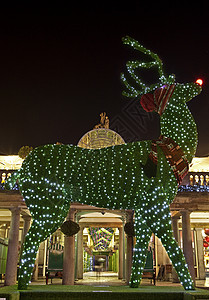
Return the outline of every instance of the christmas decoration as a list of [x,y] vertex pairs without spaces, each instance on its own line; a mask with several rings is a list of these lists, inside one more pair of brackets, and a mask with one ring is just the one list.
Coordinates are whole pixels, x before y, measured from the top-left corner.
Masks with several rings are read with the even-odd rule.
[[125,233],[129,236],[127,237],[134,237],[135,236],[134,227],[134,223],[132,222],[127,222],[124,227],[124,229]]
[[[152,142],[151,147],[151,151],[148,160],[149,161],[151,160],[156,166],[158,162],[158,150],[157,145],[159,146],[169,163],[173,171],[177,181],[180,185],[185,175],[187,175],[189,169],[189,165],[187,160],[182,150],[176,142],[170,138],[165,137],[163,136],[159,136],[161,137],[157,140]],[[147,175],[145,170],[145,174],[149,177],[152,177],[148,175]],[[157,168],[154,169],[157,171]]]
[[[30,280],[39,245],[62,224],[68,212],[71,200],[85,204],[113,209],[135,209],[134,227],[136,242],[134,249],[132,272],[129,286],[137,288],[141,280],[146,259],[149,240],[152,233],[159,237],[169,256],[184,288],[188,290],[195,289],[182,252],[173,236],[171,225],[171,217],[169,207],[177,192],[179,180],[175,177],[173,166],[166,157],[160,145],[156,143],[157,162],[155,171],[151,176],[147,176],[145,172],[147,161],[152,150],[152,141],[141,141],[122,145],[93,150],[80,148],[72,145],[47,145],[36,148],[27,157],[24,161],[21,169],[10,177],[7,183],[7,187],[12,188],[17,179],[22,194],[33,218],[33,222],[25,240],[19,271],[18,289],[26,289]],[[127,63],[127,69],[137,88],[133,87],[123,73],[122,78],[128,91],[127,96],[136,97],[150,93],[154,95],[149,98],[155,100],[146,105],[146,96],[142,96],[142,103],[149,109],[160,113],[161,136],[175,142],[181,150],[185,161],[190,163],[195,154],[197,143],[197,132],[196,125],[186,103],[201,92],[201,86],[196,83],[188,83],[184,84],[174,83],[174,76],[165,77],[162,67],[162,63],[158,56],[132,39],[127,37],[122,41],[151,58],[151,62],[144,62],[132,61]],[[145,85],[134,71],[138,68],[153,68],[156,67],[159,75],[159,80],[155,84]],[[156,89],[166,86],[167,90],[162,90],[162,94]],[[154,162],[150,161],[151,169]]]
[[67,236],[72,236],[78,233],[80,229],[79,223],[78,225],[77,223],[72,221],[73,220],[68,220],[70,221],[65,221],[61,226],[60,228],[63,233]]
[[23,159],[25,159],[29,153],[33,150],[33,147],[26,146],[22,146],[19,151],[18,154],[19,157]]
[[207,243],[204,239],[203,241],[203,245],[206,249],[209,245],[208,242]]
[[99,250],[107,250],[109,246],[113,236],[114,230],[111,228],[95,228],[91,227],[93,228],[89,228],[89,233],[93,242],[94,246],[94,250],[98,251]]
[[209,191],[209,186],[203,185],[205,186],[193,185],[195,186],[187,185],[182,185],[178,187],[178,192],[204,192],[208,193]]
[[196,82],[198,84],[201,86],[203,85],[203,80],[201,79],[197,79]]

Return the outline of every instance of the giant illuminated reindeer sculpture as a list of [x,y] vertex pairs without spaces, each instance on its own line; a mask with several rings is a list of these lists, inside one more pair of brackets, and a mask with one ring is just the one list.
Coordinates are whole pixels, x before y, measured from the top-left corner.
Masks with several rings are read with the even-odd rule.
[[[130,282],[130,287],[139,287],[145,263],[149,240],[152,233],[159,237],[168,254],[185,289],[194,289],[194,285],[184,259],[182,252],[173,236],[171,225],[171,218],[169,207],[177,192],[178,185],[188,170],[188,166],[195,154],[197,143],[197,132],[196,125],[186,103],[201,92],[201,86],[195,83],[180,84],[174,82],[173,75],[166,78],[162,70],[162,64],[158,56],[140,45],[137,41],[127,37],[123,41],[150,57],[151,61],[146,63],[134,61],[127,64],[128,71],[137,84],[139,91],[135,90],[122,76],[131,96],[137,97],[141,94],[141,105],[147,111],[155,111],[160,115],[161,137],[156,141],[142,141],[96,150],[83,149],[72,145],[44,145],[33,150],[24,161],[20,170],[12,175],[6,185],[11,189],[18,179],[19,188],[34,220],[25,240],[19,272],[18,289],[25,289],[29,283],[40,243],[59,228],[64,221],[72,201],[112,209],[135,209],[135,221],[134,221],[136,241],[134,252],[132,271]],[[137,68],[151,68],[156,66],[159,72],[159,80],[157,84],[147,87],[135,73]]]

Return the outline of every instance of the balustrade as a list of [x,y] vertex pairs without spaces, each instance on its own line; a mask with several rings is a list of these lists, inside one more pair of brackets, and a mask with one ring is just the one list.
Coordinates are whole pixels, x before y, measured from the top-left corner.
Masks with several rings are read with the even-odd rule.
[[3,186],[7,178],[9,178],[10,175],[11,177],[11,174],[16,170],[0,170],[0,190],[3,189]]
[[[189,172],[189,173],[185,178],[182,183],[183,186],[200,186],[205,187],[203,186],[209,187],[209,173],[207,172],[199,172],[197,173],[193,172]],[[0,190],[3,189],[3,186],[6,180],[15,170],[0,170]],[[17,189],[16,187],[15,189]]]
[[208,173],[204,173],[198,172],[200,173],[189,173],[189,185],[192,186],[196,185],[203,186],[209,186],[209,175]]

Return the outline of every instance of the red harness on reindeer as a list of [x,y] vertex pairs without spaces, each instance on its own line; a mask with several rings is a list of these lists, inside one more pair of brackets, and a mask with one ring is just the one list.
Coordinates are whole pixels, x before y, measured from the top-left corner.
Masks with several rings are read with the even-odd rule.
[[[145,174],[149,177],[152,177],[156,175],[156,168],[158,161],[157,145],[159,146],[163,152],[171,167],[178,183],[180,185],[183,179],[189,171],[189,165],[185,155],[183,151],[179,145],[175,141],[170,138],[164,136],[160,136],[159,140],[153,140],[151,144],[151,150],[146,164],[144,167]],[[148,112],[155,111],[161,115],[164,111],[167,105],[169,100],[173,93],[175,88],[175,84],[169,85],[171,86],[166,85],[161,88],[155,90],[154,94],[149,93],[142,96],[140,102],[144,110]]]

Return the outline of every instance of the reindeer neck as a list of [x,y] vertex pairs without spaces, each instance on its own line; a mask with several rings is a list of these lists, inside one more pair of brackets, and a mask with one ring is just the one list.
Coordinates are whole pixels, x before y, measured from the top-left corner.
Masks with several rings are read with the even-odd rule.
[[161,126],[161,134],[165,136],[173,139],[182,149],[189,163],[190,163],[195,154],[197,146],[197,130],[195,122],[192,115],[189,110],[185,103],[175,105],[173,100],[167,107],[161,118],[160,122]]

